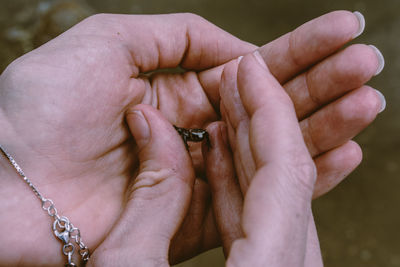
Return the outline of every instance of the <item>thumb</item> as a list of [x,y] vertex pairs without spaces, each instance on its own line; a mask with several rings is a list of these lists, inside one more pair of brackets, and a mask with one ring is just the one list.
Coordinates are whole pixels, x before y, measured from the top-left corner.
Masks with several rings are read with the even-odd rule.
[[172,237],[182,220],[189,205],[190,199],[195,177],[191,160],[185,148],[181,138],[171,124],[162,115],[158,110],[146,105],[139,105],[132,108],[127,114],[127,122],[137,144],[139,151],[139,172],[129,189],[127,211],[127,216],[135,219],[136,226],[141,223],[149,230],[147,234],[157,234]]
[[[144,105],[137,105],[127,111],[126,120],[138,146],[140,167],[137,175],[127,187],[126,196],[127,203],[119,221],[112,231],[107,239],[108,243],[102,251],[108,253],[110,247],[116,248],[118,252],[106,257],[108,263],[112,263],[112,266],[136,266],[135,262],[141,266],[162,266],[168,264],[168,256],[170,241],[179,228],[189,207],[194,179],[194,174],[191,161],[181,138],[171,124],[163,117],[161,113],[150,106]],[[115,254],[120,255],[115,259]]]

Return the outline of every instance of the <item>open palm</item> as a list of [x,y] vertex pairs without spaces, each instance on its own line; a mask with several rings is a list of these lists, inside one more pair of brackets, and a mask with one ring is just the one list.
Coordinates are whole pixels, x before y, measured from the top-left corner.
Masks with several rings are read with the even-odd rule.
[[[25,171],[44,196],[53,200],[60,214],[67,216],[81,231],[84,242],[93,250],[102,242],[120,217],[131,194],[129,187],[139,171],[136,145],[124,120],[125,113],[129,106],[141,103],[153,105],[172,123],[182,127],[202,127],[219,118],[219,104],[218,88],[223,64],[234,58],[251,52],[257,47],[237,39],[196,16],[187,14],[147,16],[98,15],[86,20],[47,44],[15,61],[0,77],[0,140],[15,157]],[[333,117],[338,113],[342,121],[332,119],[331,122],[345,125],[348,120],[356,126],[344,128],[327,125],[326,130],[308,131],[314,141],[312,154],[316,156],[343,144],[371,122],[378,110],[371,111],[370,107],[380,105],[377,97],[366,87],[359,88],[376,72],[378,60],[373,52],[365,46],[351,47],[323,61],[309,71],[320,72],[327,77],[340,76],[341,88],[331,82],[336,91],[312,105],[297,82],[303,79],[303,71],[333,53],[352,38],[358,30],[358,23],[354,15],[348,12],[336,12],[312,22],[321,25],[322,29],[307,25],[259,49],[271,71],[285,87],[294,101],[300,119],[316,117]],[[51,234],[49,218],[40,209],[28,187],[16,177],[11,168],[2,161],[0,195],[2,202],[0,224],[2,228],[0,251],[1,265],[20,264],[56,264],[63,261],[58,249],[59,244]],[[193,185],[191,204],[182,217],[182,225],[171,246],[171,261],[179,261],[220,243],[210,206],[208,185],[200,178]],[[330,165],[325,163],[320,173],[323,191],[332,187],[343,173],[347,174],[359,163],[359,155],[344,149],[340,152],[348,157],[340,157]],[[334,109],[329,105],[315,113],[323,105],[353,89],[357,89],[340,100],[347,103],[362,102],[362,107],[343,117],[347,104]],[[197,178],[203,177],[202,159],[199,145],[192,145],[191,152]],[[366,64],[356,64],[342,72],[338,71],[344,58],[361,61]],[[186,70],[179,74],[151,73],[156,70],[179,66]],[[335,127],[340,137],[330,138],[327,132]],[[299,38],[292,47],[283,46],[294,36]],[[336,25],[328,36],[323,26]],[[331,42],[322,49],[316,49],[318,43],[323,44],[330,38]],[[313,88],[317,88],[321,80],[313,79]],[[346,163],[338,173],[337,167],[342,161]],[[304,49],[312,38],[315,45]],[[344,27],[331,21],[345,21]]]

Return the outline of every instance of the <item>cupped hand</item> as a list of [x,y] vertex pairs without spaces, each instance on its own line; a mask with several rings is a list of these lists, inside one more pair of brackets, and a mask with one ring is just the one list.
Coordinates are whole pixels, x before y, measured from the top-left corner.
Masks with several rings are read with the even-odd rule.
[[[139,170],[137,147],[131,136],[124,120],[124,115],[129,106],[141,103],[153,105],[172,123],[182,127],[202,127],[219,118],[219,86],[223,63],[253,51],[257,47],[239,40],[196,16],[188,14],[153,16],[97,15],[86,20],[47,44],[16,60],[0,77],[1,94],[0,117],[0,141],[15,157],[27,174],[45,196],[53,200],[60,213],[66,216],[81,229],[83,239],[92,250],[99,246],[123,213],[132,192],[130,188]],[[359,22],[354,14],[347,12],[335,12],[317,19],[259,49],[264,56],[273,74],[284,84],[295,103],[299,115],[305,118],[323,105],[353,89],[360,87],[376,72],[378,61],[374,52],[365,46],[352,47],[324,60],[313,68],[316,78],[304,83],[304,70],[332,54],[355,36],[359,29]],[[1,161],[1,211],[3,215],[0,221],[3,230],[1,235],[0,256],[4,264],[55,264],[63,261],[58,242],[50,231],[50,221],[40,208],[40,202],[34,202],[34,196],[5,161]],[[200,179],[195,179],[186,216],[171,245],[171,261],[178,261],[217,245],[219,240],[210,206],[208,185]],[[332,119],[328,126],[336,130],[336,135],[327,135],[328,130],[324,131],[307,128],[314,141],[317,153],[322,153],[353,136],[371,121],[377,112],[365,115],[364,110],[377,105],[369,90],[364,88],[340,99],[348,101],[336,108],[325,108],[315,113]],[[324,165],[328,178],[335,181],[344,173],[337,170],[343,156]],[[203,175],[200,145],[193,145],[191,151],[197,178]],[[311,102],[314,97],[303,97],[310,83],[315,93],[319,87],[332,93],[317,103]],[[151,73],[156,70],[179,67],[184,69],[179,74]],[[349,121],[357,122],[357,127],[336,127]],[[347,111],[347,106],[363,103],[358,110]],[[346,59],[358,64],[343,66]],[[346,166],[355,164],[354,159]],[[337,114],[342,120],[335,120]],[[341,156],[348,151],[340,151]],[[331,187],[330,182],[324,189]],[[328,78],[333,81],[326,84]]]
[[[244,115],[248,116],[247,125],[247,133],[226,126],[220,121],[208,126],[212,147],[204,146],[207,175],[211,187],[217,224],[223,243],[225,252],[228,257],[226,266],[323,266],[312,217],[311,202],[317,176],[316,167],[304,141],[292,101],[270,72],[259,53],[255,53],[244,57],[238,65],[238,60],[226,65],[221,85],[221,90],[228,90],[237,97],[235,102],[242,105]],[[249,143],[248,151],[240,150],[239,140],[231,137],[235,135],[242,135],[240,142]],[[230,126],[230,118],[225,120]],[[233,147],[233,156],[229,147]]]
[[[24,170],[44,196],[53,200],[60,214],[67,216],[74,225],[80,228],[84,242],[92,251],[101,243],[124,211],[127,201],[131,197],[130,184],[135,180],[138,170],[137,147],[124,120],[125,113],[129,106],[141,103],[150,104],[160,109],[171,122],[180,125],[192,122],[199,125],[218,119],[194,71],[185,71],[181,74],[148,74],[155,70],[180,66],[186,69],[203,69],[213,67],[254,49],[252,45],[239,40],[195,15],[178,14],[154,16],[97,15],[82,22],[57,38],[13,62],[1,76],[1,143],[13,154]],[[0,257],[4,263],[56,264],[64,260],[60,251],[61,244],[52,236],[49,218],[40,210],[40,202],[35,202],[35,196],[2,159],[1,197],[4,204],[0,209],[9,215],[0,217],[3,230]],[[19,239],[18,234],[28,220],[31,234]],[[41,246],[32,245],[39,239]],[[198,200],[194,192],[193,201]],[[203,222],[201,217],[198,224]]]
[[[278,211],[283,205],[292,199],[290,193],[279,187],[286,187],[290,192],[291,181],[279,181],[277,186],[272,185],[269,190],[264,186],[265,193],[271,191],[272,198],[277,197],[276,201],[269,200],[272,204],[264,203],[268,207],[263,209],[255,200],[246,200],[247,192],[252,185],[255,176],[264,165],[273,165],[285,163],[285,156],[289,159],[280,176],[296,176],[296,169],[301,171],[302,159],[310,153],[314,160],[318,175],[316,184],[308,182],[305,190],[298,186],[303,195],[309,190],[315,198],[332,188],[352,171],[361,161],[361,150],[355,142],[349,140],[374,119],[376,115],[384,109],[385,102],[380,93],[369,87],[363,86],[353,73],[344,73],[340,68],[332,71],[330,64],[346,68],[344,59],[353,56],[358,57],[357,53],[370,56],[370,75],[379,73],[383,66],[383,57],[375,47],[359,46],[348,48],[332,56],[327,60],[317,64],[305,72],[286,83],[283,89],[275,78],[279,79],[279,75],[273,75],[265,63],[260,50],[249,57],[238,67],[240,59],[225,66],[220,85],[220,105],[222,116],[227,126],[228,137],[224,137],[225,128],[215,123],[208,128],[215,145],[207,155],[207,176],[211,186],[215,216],[225,252],[227,256],[236,240],[249,239],[248,234],[264,236],[260,227],[259,231],[250,229],[256,220],[265,221],[253,214],[251,219],[246,218],[248,212],[242,210],[244,200],[244,209],[249,206],[252,213],[264,211],[273,214],[278,212],[276,221],[272,216],[263,216],[273,223],[272,228],[278,230],[275,235],[280,235],[286,247],[294,244],[303,249],[304,255],[293,262],[282,260],[278,265],[279,257],[266,253],[264,265],[260,254],[260,262],[254,261],[256,265],[291,266],[322,266],[318,240],[311,211],[303,210],[307,225],[300,224],[300,228],[290,226],[301,234],[304,230],[309,231],[298,240],[303,246],[290,238],[298,236],[296,232],[289,233],[284,228],[292,223],[284,223],[285,211]],[[280,112],[282,107],[287,111],[294,110],[304,139],[300,142],[296,139],[297,123],[293,129],[293,123],[287,125],[293,118],[293,114]],[[279,250],[280,243],[274,243],[274,238],[269,237],[264,247],[272,247],[271,252],[282,256],[284,249]],[[342,82],[347,79],[354,86],[354,90],[344,89]],[[240,257],[234,256],[236,265],[245,264],[239,260],[246,249],[240,247]],[[300,144],[307,147],[308,153],[295,153]],[[269,161],[259,163],[261,155],[268,155]],[[320,91],[314,91],[315,81],[321,82]],[[233,154],[232,159],[226,145],[228,141]],[[249,247],[257,252],[254,242],[250,241]],[[287,96],[282,93],[285,89],[292,101],[287,101]],[[264,178],[275,184],[277,178]],[[264,194],[262,189],[255,189],[256,194]],[[321,83],[324,76],[326,88]],[[347,104],[358,103],[357,107]],[[327,105],[320,109],[320,104]],[[253,223],[245,223],[249,219]],[[334,86],[338,91],[333,90]],[[236,242],[242,244],[246,242]]]

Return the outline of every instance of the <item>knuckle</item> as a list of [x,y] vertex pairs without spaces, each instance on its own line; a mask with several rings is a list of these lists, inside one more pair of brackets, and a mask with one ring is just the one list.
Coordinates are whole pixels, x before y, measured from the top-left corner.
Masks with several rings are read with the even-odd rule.
[[304,120],[300,123],[300,125],[301,129],[304,140],[310,154],[313,156],[317,155],[323,152],[323,146],[317,141],[319,141],[318,137],[318,133],[315,129],[315,124],[318,125],[312,119],[308,118]]
[[197,22],[203,21],[204,23],[205,19],[204,18],[196,14],[188,12],[184,13],[181,13],[182,18],[185,20]]
[[86,18],[77,25],[74,27],[77,27],[85,32],[94,32],[98,33],[98,28],[103,29],[103,31],[109,29],[110,27],[114,27],[119,23],[117,18],[121,16],[122,15],[112,14],[103,13],[99,13],[90,16]]
[[153,187],[161,183],[162,181],[173,178],[173,177],[177,177],[177,173],[175,169],[171,168],[162,168],[164,169],[156,170],[150,170],[141,172],[136,178],[133,186],[134,188],[149,187]]
[[298,50],[299,44],[297,43],[299,43],[298,39],[300,39],[299,34],[297,31],[292,31],[294,32],[289,33],[288,44],[288,54],[292,64],[297,67],[297,66],[301,66],[304,64],[302,54],[298,53],[299,49]]
[[294,158],[291,164],[288,164],[283,167],[286,173],[289,180],[292,184],[294,189],[301,195],[307,195],[311,196],[313,192],[315,183],[317,176],[317,170],[315,165],[311,158],[307,156],[307,158],[299,156]]
[[[317,173],[316,167],[313,161],[311,159],[309,160],[304,161],[306,162],[298,163],[297,166],[297,173],[300,180],[304,180],[306,183],[304,184],[310,185],[313,187],[316,179]],[[303,177],[304,177],[304,179],[300,179]]]
[[27,64],[26,60],[29,56],[28,55],[30,54],[27,54],[18,59],[14,61],[6,68],[1,76],[5,84],[10,85],[18,84],[26,80],[29,80],[30,78],[33,74],[31,67]]
[[104,13],[99,13],[90,16],[83,20],[84,23],[95,23],[102,22],[109,19],[110,17],[115,16],[115,15]]
[[293,101],[289,96],[284,90],[279,90],[278,94],[276,98],[277,101],[283,106],[285,106],[289,108],[294,109],[294,105]]
[[175,192],[180,191],[185,188],[189,186],[181,176],[181,174],[174,168],[163,168],[158,170],[146,170],[141,172],[135,179],[133,183],[129,188],[127,193],[130,198],[134,197],[138,197],[144,199],[153,199],[161,197],[165,195],[171,194],[171,192]]
[[181,13],[179,14],[178,15],[178,20],[182,21],[184,25],[186,25],[187,28],[190,33],[199,29],[208,29],[213,28],[213,24],[211,23],[201,16],[193,13]]

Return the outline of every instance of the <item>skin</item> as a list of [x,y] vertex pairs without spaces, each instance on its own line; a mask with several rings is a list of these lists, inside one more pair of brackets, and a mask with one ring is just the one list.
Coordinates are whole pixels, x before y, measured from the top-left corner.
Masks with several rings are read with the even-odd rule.
[[[234,149],[232,154],[229,144],[237,148],[238,138],[232,139],[228,138],[227,128],[224,123],[214,123],[209,126],[213,146],[205,152],[207,175],[212,193],[217,222],[223,241],[225,253],[229,255],[226,266],[323,266],[317,239],[313,226],[311,211],[311,201],[317,175],[315,165],[305,144],[292,102],[281,86],[272,75],[258,53],[243,58],[240,65],[236,61],[226,66],[222,80],[221,90],[238,91],[230,96],[237,95],[247,117],[248,131],[244,137],[249,144],[249,151]],[[244,163],[242,157],[251,154],[255,171],[248,177],[244,177],[242,167]],[[229,135],[242,135],[236,128]],[[251,178],[246,183],[247,187],[241,186],[245,178]],[[220,205],[220,202],[229,202],[230,206]],[[226,121],[229,125],[231,119],[227,117]],[[238,157],[242,162],[235,161]],[[234,165],[237,171],[236,175]]]
[[[237,39],[195,15],[186,14],[155,16],[97,15],[89,18],[50,42],[13,62],[0,77],[0,141],[16,159],[43,195],[53,200],[60,214],[68,217],[74,225],[80,228],[83,240],[93,252],[93,262],[101,255],[106,255],[108,241],[119,226],[124,226],[122,233],[133,232],[140,236],[142,249],[130,246],[125,247],[130,251],[137,251],[137,262],[178,262],[221,244],[211,204],[209,186],[200,178],[204,176],[203,160],[199,143],[190,147],[192,160],[188,159],[182,140],[173,128],[165,126],[165,122],[187,128],[200,128],[220,118],[219,91],[223,64],[237,57],[254,51],[257,47]],[[318,171],[316,196],[328,191],[356,167],[362,158],[357,144],[348,141],[375,119],[381,104],[379,98],[371,88],[363,86],[374,74],[379,65],[376,55],[368,46],[358,45],[336,52],[353,37],[360,26],[353,13],[341,11],[325,15],[258,49],[266,62],[271,72],[284,87],[294,102],[307,147],[314,146],[317,152],[312,152]],[[40,210],[40,203],[5,160],[0,160],[0,212],[7,215],[0,218],[1,233],[0,256],[2,266],[18,265],[56,265],[65,262],[59,250],[61,245],[50,233],[50,218]],[[146,104],[157,108],[165,119],[164,123],[151,133],[159,132],[170,137],[173,154],[184,166],[193,164],[194,171],[182,173],[179,167],[172,169],[166,165],[151,165],[145,149],[131,136],[136,134],[129,119],[131,107],[138,104]],[[157,208],[145,202],[167,189],[174,193],[176,206],[173,223],[151,227],[149,219],[160,215]],[[304,70],[319,70],[324,79],[312,79],[308,85],[312,92],[320,92],[317,88],[337,92],[315,104],[303,80]],[[148,73],[155,70],[180,66],[185,70],[180,74]],[[172,176],[181,177],[175,185],[158,189],[161,182]],[[144,162],[149,162],[149,167],[157,169],[156,179],[151,175],[146,176]],[[152,113],[144,107],[140,109],[147,121]],[[321,121],[329,122],[321,128],[309,127]],[[153,245],[160,235],[165,242],[159,242],[160,247]],[[128,215],[130,207],[136,207],[135,216]],[[348,67],[345,62],[362,62]],[[155,230],[159,226],[166,231],[162,234]],[[348,49],[354,49],[353,53],[344,53]],[[154,255],[149,247],[156,247]]]

